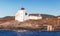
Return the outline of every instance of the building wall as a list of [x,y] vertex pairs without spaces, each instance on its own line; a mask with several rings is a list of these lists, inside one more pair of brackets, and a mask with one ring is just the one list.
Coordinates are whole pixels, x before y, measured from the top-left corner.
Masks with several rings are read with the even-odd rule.
[[33,19],[37,20],[38,19],[42,19],[42,17],[38,16],[29,16],[29,19]]
[[29,16],[27,15],[25,15],[25,19],[23,20],[29,20]]
[[16,13],[15,20],[16,20],[21,22],[24,21],[25,17],[25,10],[20,10]]

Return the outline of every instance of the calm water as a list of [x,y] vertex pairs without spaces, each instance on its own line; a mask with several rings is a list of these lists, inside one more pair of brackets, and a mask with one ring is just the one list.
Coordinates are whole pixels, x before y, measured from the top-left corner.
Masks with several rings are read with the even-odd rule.
[[7,30],[9,31],[5,30],[0,30],[0,36],[60,36],[60,32],[56,31],[57,32],[44,32],[42,31],[43,32],[32,31],[20,32],[15,31],[11,31]]

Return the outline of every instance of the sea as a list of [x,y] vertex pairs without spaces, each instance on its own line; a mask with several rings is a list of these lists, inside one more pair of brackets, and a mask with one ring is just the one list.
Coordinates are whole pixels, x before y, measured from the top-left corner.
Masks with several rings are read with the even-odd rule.
[[29,30],[22,32],[15,31],[11,30],[0,30],[0,36],[60,36],[60,32],[58,31],[33,31]]

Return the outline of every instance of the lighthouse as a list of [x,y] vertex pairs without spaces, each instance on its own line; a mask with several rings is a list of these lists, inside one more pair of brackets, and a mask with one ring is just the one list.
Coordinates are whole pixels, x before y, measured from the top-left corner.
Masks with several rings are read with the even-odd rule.
[[25,18],[25,8],[20,8],[22,9],[18,10],[15,16],[15,20],[21,22],[23,22]]
[[39,15],[41,14],[30,14],[32,15],[29,14],[28,16],[25,10],[25,8],[20,8],[22,9],[18,10],[15,16],[15,21],[22,22],[30,19],[34,20],[41,19],[43,18]]

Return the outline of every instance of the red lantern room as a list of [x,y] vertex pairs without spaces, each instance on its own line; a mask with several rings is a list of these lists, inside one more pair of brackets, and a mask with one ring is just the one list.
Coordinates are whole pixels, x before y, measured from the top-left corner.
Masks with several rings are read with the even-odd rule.
[[25,10],[25,8],[21,8],[21,10]]

